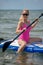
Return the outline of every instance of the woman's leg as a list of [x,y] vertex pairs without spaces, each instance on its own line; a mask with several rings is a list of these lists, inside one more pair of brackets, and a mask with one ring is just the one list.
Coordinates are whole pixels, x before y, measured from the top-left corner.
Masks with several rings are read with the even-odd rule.
[[20,46],[17,52],[18,53],[22,52],[26,45],[26,42],[22,40],[19,40],[18,42]]

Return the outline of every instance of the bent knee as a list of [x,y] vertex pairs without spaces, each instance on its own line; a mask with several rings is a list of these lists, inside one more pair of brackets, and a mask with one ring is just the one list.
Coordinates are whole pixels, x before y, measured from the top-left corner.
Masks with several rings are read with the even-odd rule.
[[25,47],[26,43],[24,40],[23,40],[18,40],[19,45],[24,45]]
[[26,47],[24,46],[26,46],[26,42],[25,42],[21,44],[23,45],[22,46]]

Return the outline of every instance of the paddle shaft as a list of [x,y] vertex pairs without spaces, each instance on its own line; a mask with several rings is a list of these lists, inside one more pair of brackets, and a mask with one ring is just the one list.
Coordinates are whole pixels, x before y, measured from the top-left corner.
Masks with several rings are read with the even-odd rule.
[[[43,15],[41,15],[30,24],[25,28],[27,29],[34,23]],[[25,30],[24,30],[14,38],[13,41],[17,39]]]

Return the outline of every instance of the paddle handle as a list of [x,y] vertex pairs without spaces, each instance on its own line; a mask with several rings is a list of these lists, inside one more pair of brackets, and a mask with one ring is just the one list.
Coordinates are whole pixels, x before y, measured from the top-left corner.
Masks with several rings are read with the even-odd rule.
[[[41,15],[30,24],[28,25],[26,29],[27,29],[34,23],[42,16],[43,16],[43,12]],[[13,41],[17,39],[25,30],[24,30],[14,38]]]

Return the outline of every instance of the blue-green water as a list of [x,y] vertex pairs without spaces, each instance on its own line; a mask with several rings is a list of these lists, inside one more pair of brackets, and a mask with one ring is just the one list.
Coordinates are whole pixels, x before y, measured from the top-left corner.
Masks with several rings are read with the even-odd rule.
[[[22,65],[43,65],[43,54],[35,53],[25,53],[17,56],[14,54],[16,53],[11,50],[7,51],[3,54],[1,51],[1,48],[0,50],[0,65],[19,65],[17,64]],[[22,10],[0,10],[0,38],[9,39],[11,39],[15,37],[16,35],[15,31],[19,20],[19,18],[21,14]],[[34,29],[30,32],[30,36],[33,37],[38,37],[43,38],[43,18],[42,16],[39,20],[39,22]],[[43,12],[43,10],[32,10],[31,9],[29,18],[32,23],[35,19],[36,18]],[[19,58],[19,61],[16,62],[17,58]],[[23,63],[20,63],[21,62]]]

